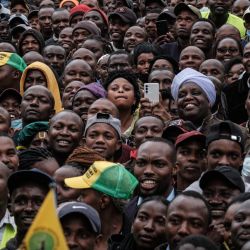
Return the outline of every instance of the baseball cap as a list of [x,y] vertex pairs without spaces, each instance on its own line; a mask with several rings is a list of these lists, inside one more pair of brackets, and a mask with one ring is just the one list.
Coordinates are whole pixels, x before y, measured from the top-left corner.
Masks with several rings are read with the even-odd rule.
[[195,7],[191,5],[188,5],[182,2],[178,4],[174,9],[174,13],[177,17],[179,15],[181,11],[186,10],[190,11],[191,12],[199,18],[201,18],[202,17],[200,12],[199,9],[198,9]]
[[245,11],[242,18],[244,19],[244,18],[250,14],[250,5]]
[[66,185],[72,188],[81,189],[92,188],[114,198],[121,199],[129,199],[133,194],[133,192],[138,183],[137,179],[127,170],[126,170],[124,166],[118,163],[114,163],[106,161],[95,161],[86,172],[85,172],[83,176],[76,177],[70,178],[66,178],[64,181]]
[[239,126],[230,121],[223,121],[213,125],[209,128],[209,132],[208,132],[206,140],[206,144],[207,146],[213,141],[221,139],[225,139],[237,142],[241,147],[244,151],[245,139],[241,130]]
[[29,25],[27,17],[25,15],[19,13],[11,15],[9,21],[9,25],[11,29],[14,28],[15,24],[15,20],[16,21],[20,22],[20,24],[24,24],[28,26]]
[[182,134],[178,136],[175,143],[175,147],[177,147],[184,142],[188,140],[192,140],[190,139],[201,141],[204,145],[205,148],[206,140],[206,136],[198,131],[194,131],[196,130],[188,132]]
[[163,9],[163,10],[158,17],[157,20],[166,20],[170,19],[174,20],[176,19],[176,15],[174,13],[174,8],[172,7],[167,7]]
[[23,32],[29,29],[31,29],[31,27],[24,24],[20,24],[16,26],[11,30],[10,34],[11,32],[11,36],[12,36],[18,33],[18,31]]
[[201,178],[199,184],[201,189],[204,189],[209,181],[214,179],[216,178],[220,178],[226,181],[227,183],[240,190],[241,193],[245,192],[245,186],[243,181],[241,177],[239,172],[235,169],[231,167],[227,166],[219,166],[212,170],[210,170],[204,173]]
[[8,88],[4,90],[0,95],[0,103],[3,100],[7,97],[13,97],[17,100],[20,105],[21,103],[22,97],[20,93],[15,89],[11,88]]
[[39,170],[34,168],[35,169],[27,170],[23,170],[17,171],[10,175],[10,176],[8,179],[7,185],[9,190],[10,194],[17,188],[31,181],[33,182],[31,183],[36,183],[48,189],[49,190],[51,184],[55,182],[54,181],[50,176],[43,172]]
[[103,123],[108,124],[112,127],[114,128],[117,133],[120,139],[121,137],[121,123],[119,119],[115,118],[111,115],[106,113],[98,113],[93,116],[89,118],[88,119],[85,128],[84,136],[85,136],[89,127],[97,123]]
[[89,222],[91,226],[93,231],[98,234],[101,232],[101,223],[100,218],[98,213],[94,208],[90,206],[85,203],[81,202],[64,202],[66,203],[62,203],[58,208],[57,211],[59,219],[61,219],[66,216],[73,213],[78,213],[84,216]]
[[130,9],[126,7],[118,7],[120,8],[116,8],[113,13],[112,13],[108,16],[109,22],[112,18],[117,17],[121,18],[123,22],[127,24],[134,25],[136,22],[137,18],[134,12]]
[[9,65],[18,70],[22,72],[24,71],[24,70],[27,66],[24,61],[18,54],[14,53],[4,52],[0,52],[0,66]]

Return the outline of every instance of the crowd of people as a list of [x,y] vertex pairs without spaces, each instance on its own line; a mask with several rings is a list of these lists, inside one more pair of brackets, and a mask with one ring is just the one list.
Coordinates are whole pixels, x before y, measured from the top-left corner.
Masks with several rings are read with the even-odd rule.
[[[9,250],[23,249],[24,239],[51,187],[56,186],[57,213],[68,248],[76,250],[250,250],[250,31],[250,0],[6,0],[0,0],[0,249]],[[52,249],[52,245],[43,243],[39,249]],[[41,235],[34,240],[39,243]]]

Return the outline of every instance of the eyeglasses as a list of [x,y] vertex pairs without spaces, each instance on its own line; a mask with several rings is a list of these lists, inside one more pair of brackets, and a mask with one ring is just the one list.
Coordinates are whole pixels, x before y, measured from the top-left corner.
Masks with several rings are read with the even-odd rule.
[[230,54],[238,52],[238,50],[239,49],[235,48],[230,47],[232,48],[227,48],[223,47],[225,48],[217,48],[217,51],[221,53],[224,53],[229,52]]

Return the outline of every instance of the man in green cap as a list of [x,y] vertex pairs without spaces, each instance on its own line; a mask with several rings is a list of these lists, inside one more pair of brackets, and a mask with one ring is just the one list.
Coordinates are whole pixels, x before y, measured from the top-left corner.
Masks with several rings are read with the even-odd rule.
[[26,67],[26,65],[24,61],[18,54],[14,53],[4,52],[0,52],[0,95],[5,89],[10,88],[12,88],[17,90],[18,92],[19,90],[19,85],[22,73]]

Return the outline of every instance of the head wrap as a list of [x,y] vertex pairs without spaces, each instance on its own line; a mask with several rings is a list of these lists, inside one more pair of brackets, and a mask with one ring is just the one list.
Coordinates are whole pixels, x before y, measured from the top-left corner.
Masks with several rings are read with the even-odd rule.
[[212,107],[214,105],[216,98],[216,92],[215,87],[212,81],[205,75],[193,69],[189,68],[186,68],[183,70],[178,74],[174,77],[171,87],[171,93],[175,101],[178,99],[178,95],[180,87],[185,84],[192,83],[193,83],[200,87],[206,95]]

